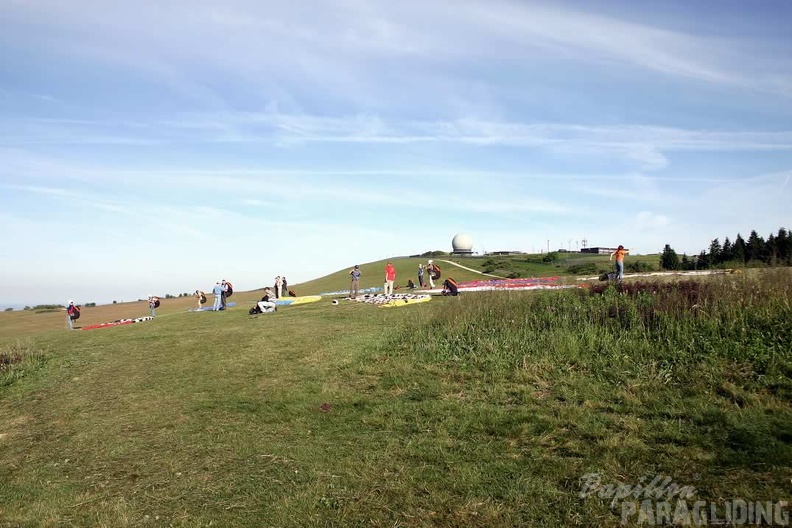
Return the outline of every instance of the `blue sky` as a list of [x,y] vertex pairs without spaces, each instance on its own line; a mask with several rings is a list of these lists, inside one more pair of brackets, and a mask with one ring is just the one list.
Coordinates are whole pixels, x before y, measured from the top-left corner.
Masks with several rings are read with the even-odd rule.
[[697,253],[713,239],[757,230],[763,237],[790,223],[792,183],[792,2],[783,1],[482,1],[345,0],[321,2],[230,1],[98,2],[83,0],[0,0],[0,270],[4,287],[0,305],[125,300],[206,289],[225,277],[241,290],[262,287],[283,273],[295,284],[361,262],[449,247],[454,233],[469,232],[478,251],[510,250],[573,249],[586,237],[591,245],[624,245],[639,253],[658,252],[668,242],[679,252]]

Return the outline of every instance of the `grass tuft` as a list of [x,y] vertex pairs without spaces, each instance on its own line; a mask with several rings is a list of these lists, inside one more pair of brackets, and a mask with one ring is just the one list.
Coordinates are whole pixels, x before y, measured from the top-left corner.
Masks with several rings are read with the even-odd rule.
[[41,367],[44,363],[46,359],[45,353],[36,347],[31,339],[26,339],[16,341],[3,347],[0,351],[0,386],[7,386],[22,378],[26,375]]

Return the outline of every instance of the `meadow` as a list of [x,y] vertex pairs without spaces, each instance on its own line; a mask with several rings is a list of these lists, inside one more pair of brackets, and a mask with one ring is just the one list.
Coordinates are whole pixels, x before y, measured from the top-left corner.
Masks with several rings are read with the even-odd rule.
[[[604,494],[585,494],[586,476],[596,474],[602,483],[634,485],[661,476],[695,489],[695,499],[716,502],[738,498],[775,503],[792,497],[792,277],[786,268],[663,283],[627,281],[622,287],[597,283],[579,290],[466,294],[391,311],[354,303],[321,303],[281,308],[277,313],[250,317],[246,310],[260,292],[237,292],[238,308],[218,313],[186,313],[192,299],[169,300],[153,322],[86,332],[68,332],[46,320],[62,314],[1,313],[0,329],[0,526],[504,526],[622,526],[621,507]],[[145,303],[89,309],[84,317],[100,319],[127,312],[145,316]],[[300,295],[344,287],[345,270],[303,286]],[[383,263],[363,265],[364,277],[378,277]],[[396,262],[404,283],[415,262]]]

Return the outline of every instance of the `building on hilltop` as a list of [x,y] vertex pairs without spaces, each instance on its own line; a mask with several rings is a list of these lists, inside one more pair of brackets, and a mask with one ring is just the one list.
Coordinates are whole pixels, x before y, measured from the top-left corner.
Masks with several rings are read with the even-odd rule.
[[[608,255],[613,252],[617,250],[617,248],[599,247],[590,247],[586,248],[580,249],[580,253],[597,254],[603,254]],[[629,253],[629,250],[625,249],[625,253]]]

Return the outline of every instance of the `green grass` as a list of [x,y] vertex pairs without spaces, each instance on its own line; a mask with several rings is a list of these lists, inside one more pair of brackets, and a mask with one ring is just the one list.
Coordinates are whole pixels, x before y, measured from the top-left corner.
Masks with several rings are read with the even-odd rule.
[[[588,290],[470,294],[390,311],[353,303],[331,306],[329,302],[283,308],[275,314],[249,317],[245,308],[218,313],[169,312],[149,323],[85,332],[46,332],[2,345],[1,353],[17,352],[26,359],[13,363],[25,372],[0,386],[0,526],[620,526],[620,512],[599,496],[580,498],[582,476],[599,472],[604,482],[635,484],[646,475],[668,475],[682,485],[696,486],[698,499],[783,500],[792,494],[792,353],[792,291],[788,269],[719,277],[696,282],[627,284],[622,289],[598,285]],[[345,281],[343,273],[311,285],[315,292]],[[365,276],[378,274],[385,261],[364,267]]]
[[[562,253],[554,252],[549,255],[545,254],[490,256],[482,256],[461,258],[453,257],[449,259],[476,270],[506,277],[537,277],[583,275],[597,276],[612,271],[615,264],[609,260],[609,255],[599,255],[575,253]],[[626,273],[633,273],[651,271],[657,271],[659,267],[659,255],[630,255],[625,259]]]
[[[362,276],[360,282],[360,289],[375,287],[382,288],[384,282],[386,262],[391,261],[397,273],[395,285],[405,290],[409,278],[418,286],[418,263],[426,265],[428,259],[420,258],[395,258],[369,263],[351,263],[349,267],[338,271],[322,278],[293,286],[297,295],[310,295],[328,292],[348,290],[350,286],[349,272],[355,264],[361,265]],[[480,273],[472,272],[452,265],[441,262],[445,258],[439,257],[434,261],[441,266],[443,277],[451,277],[458,281],[478,280],[484,278]],[[469,266],[466,259],[449,259],[476,270],[476,266]]]

